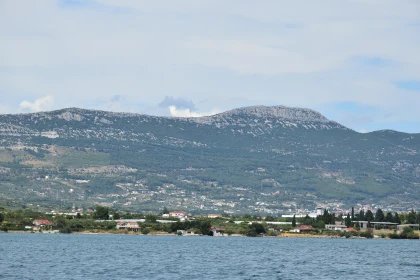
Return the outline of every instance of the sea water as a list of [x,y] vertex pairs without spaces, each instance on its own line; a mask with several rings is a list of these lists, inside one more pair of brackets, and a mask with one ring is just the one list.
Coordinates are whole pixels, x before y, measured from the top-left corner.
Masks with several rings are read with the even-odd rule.
[[301,238],[271,238],[152,236],[129,235],[32,234],[0,233],[0,279],[151,279],[328,279],[420,279],[420,240],[388,240]]

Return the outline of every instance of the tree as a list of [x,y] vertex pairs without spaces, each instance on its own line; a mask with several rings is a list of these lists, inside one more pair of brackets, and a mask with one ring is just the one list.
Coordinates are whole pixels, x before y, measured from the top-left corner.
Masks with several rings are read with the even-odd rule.
[[157,219],[157,217],[155,215],[151,214],[147,214],[145,218],[146,222],[151,223],[156,223]]
[[394,221],[396,223],[401,224],[401,219],[398,214],[397,211],[394,216],[393,222]]
[[66,219],[62,216],[57,216],[55,222],[56,227],[60,229],[65,228],[67,224],[67,223]]
[[162,214],[169,214],[169,211],[166,207],[166,205],[163,210]]
[[275,219],[273,216],[269,215],[268,214],[265,218],[265,221],[274,221]]
[[382,210],[379,208],[376,213],[375,216],[375,222],[384,222],[385,220],[384,214]]
[[2,213],[0,213],[0,223],[2,223],[4,219],[4,214]]
[[365,219],[365,215],[364,210],[360,210],[359,215],[359,219],[357,220],[361,221],[364,221]]
[[349,213],[348,213],[346,218],[345,219],[345,223],[346,227],[351,227],[351,218]]
[[198,227],[202,235],[209,235],[213,232],[210,231],[211,225],[210,221],[206,220],[202,220],[202,222],[201,220]]
[[258,223],[252,223],[249,227],[247,232],[247,236],[251,236],[254,237],[264,233],[266,233],[266,231],[263,225]]
[[416,214],[413,208],[412,211],[409,212],[407,216],[407,223],[410,224],[415,224],[417,220]]
[[353,222],[355,218],[354,207],[352,207],[351,212],[351,219]]
[[292,219],[292,227],[296,227],[296,219],[295,214]]
[[394,218],[391,212],[389,212],[386,214],[385,221],[388,222],[394,222]]
[[319,221],[315,224],[315,227],[321,229],[325,229],[325,225],[324,221],[321,220]]
[[106,207],[101,206],[97,206],[95,211],[94,216],[95,219],[104,220],[108,220],[109,218],[109,209]]
[[365,219],[369,222],[374,220],[374,218],[373,214],[371,210],[367,210],[366,214],[365,215]]

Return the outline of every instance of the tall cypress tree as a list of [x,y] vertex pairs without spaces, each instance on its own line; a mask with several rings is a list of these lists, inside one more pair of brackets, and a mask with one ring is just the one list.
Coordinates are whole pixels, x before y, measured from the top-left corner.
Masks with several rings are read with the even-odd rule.
[[382,210],[380,209],[378,209],[375,216],[375,222],[384,222],[385,220],[384,214]]
[[371,210],[367,210],[365,217],[365,219],[369,222],[374,220],[374,218],[373,214]]
[[388,222],[394,222],[394,218],[391,212],[388,212],[385,217],[385,221]]
[[407,217],[406,219],[408,224],[415,224],[417,220],[416,214],[413,208],[412,211],[408,213]]
[[401,224],[401,219],[398,214],[396,211],[394,217],[393,222],[400,224]]
[[352,207],[351,212],[351,220],[354,221],[355,215],[354,211],[354,207]]
[[359,215],[359,221],[364,221],[365,219],[365,215],[364,210],[360,210]]
[[349,213],[348,213],[346,218],[345,219],[345,223],[346,227],[350,227],[351,225],[351,218]]
[[292,227],[296,227],[296,219],[295,214],[292,219]]

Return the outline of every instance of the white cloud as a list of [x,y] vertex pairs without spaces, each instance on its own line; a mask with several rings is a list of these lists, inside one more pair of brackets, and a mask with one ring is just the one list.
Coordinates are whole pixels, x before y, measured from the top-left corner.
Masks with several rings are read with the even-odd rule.
[[49,109],[53,106],[54,102],[54,100],[53,96],[46,96],[35,100],[34,102],[30,102],[25,100],[20,103],[20,108],[24,110],[28,110],[31,112],[35,112],[44,111]]
[[[373,106],[392,113],[394,121],[410,121],[420,119],[418,92],[407,92],[394,86],[394,82],[402,80],[420,80],[420,59],[418,55],[420,20],[418,0],[397,1],[387,0],[349,0],[297,1],[190,0],[166,1],[94,0],[93,4],[65,6],[65,1],[26,1],[3,0],[0,4],[0,35],[4,43],[0,45],[0,101],[17,111],[21,100],[35,100],[40,96],[55,95],[54,109],[72,106],[123,111],[168,113],[167,106],[158,111],[155,107],[167,96],[180,96],[193,102],[205,113],[215,108],[225,110],[246,105],[280,105],[316,108],[325,104],[349,102]],[[379,58],[391,63],[381,67],[371,67],[359,62],[365,59]],[[177,106],[174,113],[189,116],[200,113],[192,107],[188,112]],[[39,110],[36,101],[22,104],[28,110]],[[389,119],[376,115],[377,123],[390,124]],[[122,95],[127,99],[107,102],[114,95]]]
[[176,117],[198,117],[214,115],[221,112],[217,111],[219,110],[214,110],[210,112],[202,112],[202,113],[191,111],[189,108],[185,109],[177,109],[176,106],[169,106],[169,108],[171,116]]

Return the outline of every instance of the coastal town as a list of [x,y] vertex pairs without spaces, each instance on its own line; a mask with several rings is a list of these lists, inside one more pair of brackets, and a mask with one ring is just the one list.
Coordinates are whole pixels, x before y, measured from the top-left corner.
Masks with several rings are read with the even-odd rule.
[[333,237],[356,238],[400,238],[419,239],[419,232],[420,214],[413,210],[406,213],[397,213],[385,212],[379,208],[374,214],[371,210],[364,211],[353,208],[346,215],[341,214],[337,215],[327,209],[319,207],[305,214],[286,214],[279,216],[252,216],[248,214],[235,216],[226,214],[212,213],[204,215],[194,215],[182,210],[169,211],[166,207],[160,214],[144,214],[118,212],[103,206],[98,206],[85,213],[77,212],[61,213],[55,212],[39,213],[28,210],[21,210],[11,211],[1,208],[0,217],[1,225],[0,229],[4,232],[13,231],[36,233],[98,233],[158,235],[199,236],[209,236],[298,237]]

